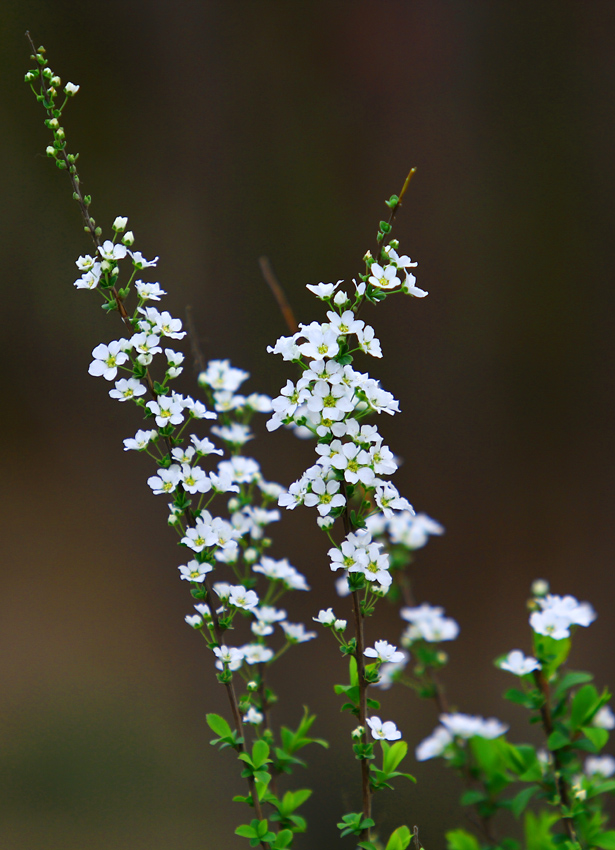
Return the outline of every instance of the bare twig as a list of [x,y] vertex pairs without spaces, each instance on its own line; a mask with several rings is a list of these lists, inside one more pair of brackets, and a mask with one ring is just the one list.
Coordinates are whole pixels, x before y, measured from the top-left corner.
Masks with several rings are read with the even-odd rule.
[[274,272],[270,261],[267,256],[261,256],[258,260],[262,275],[272,292],[289,330],[291,334],[297,333],[299,329],[293,311],[279,282]]

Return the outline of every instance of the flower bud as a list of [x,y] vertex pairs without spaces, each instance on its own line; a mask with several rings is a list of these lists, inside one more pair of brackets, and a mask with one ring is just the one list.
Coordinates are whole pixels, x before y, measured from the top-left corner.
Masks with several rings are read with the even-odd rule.
[[546,596],[549,592],[549,583],[545,580],[541,579],[537,579],[532,583],[531,588],[531,592],[533,596],[538,597],[542,597]]
[[127,223],[128,219],[127,217],[117,216],[113,222],[112,229],[116,232],[120,232],[125,230]]
[[248,682],[246,686],[249,691],[256,691],[258,688],[258,684],[256,681],[252,680]]
[[56,153],[56,149],[51,145],[46,146],[46,153],[48,156],[55,157]]
[[333,624],[334,626],[335,631],[342,632],[344,631],[347,625],[347,621],[343,619],[336,619]]
[[248,547],[244,552],[243,556],[246,563],[253,563],[258,559],[259,555],[258,551],[252,547]]
[[76,85],[71,82],[68,82],[64,89],[65,94],[70,97],[75,95],[79,91],[80,87],[79,85]]
[[58,75],[54,75],[51,80],[53,86],[57,87],[61,85],[61,79]]
[[240,501],[236,498],[231,498],[228,503],[228,509],[230,513],[234,513],[240,509]]
[[347,303],[349,299],[344,291],[340,290],[335,295],[333,300],[336,305],[340,307]]
[[365,733],[365,726],[357,726],[351,733],[352,739],[357,741],[361,739]]
[[132,231],[127,231],[124,235],[122,239],[122,243],[127,246],[131,246],[134,242],[134,235]]

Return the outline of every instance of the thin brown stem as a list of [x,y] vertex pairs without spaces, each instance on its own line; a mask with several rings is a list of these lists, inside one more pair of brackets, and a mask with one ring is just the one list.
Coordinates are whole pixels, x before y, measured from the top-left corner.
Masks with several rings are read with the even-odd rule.
[[[543,728],[548,739],[554,730],[551,713],[549,685],[541,669],[534,671],[534,679],[544,698],[544,702],[540,709]],[[568,786],[562,774],[563,765],[561,759],[560,750],[550,750],[551,755],[555,769],[554,774],[557,789],[562,806],[569,811],[571,803]],[[579,845],[573,818],[563,814],[561,819],[567,834],[571,841]]]
[[[224,684],[226,689],[236,730],[241,739],[244,739],[244,735],[243,724],[233,683],[232,680]],[[216,641],[220,646],[224,644],[223,635],[218,616],[216,611],[214,599],[206,577],[204,583],[204,587],[206,594],[206,601],[210,609],[214,634]],[[254,780],[251,776],[247,780],[254,807],[256,817],[260,820],[264,819]],[[245,744],[242,743],[238,745],[239,752],[246,752]]]
[[279,282],[274,272],[270,261],[267,256],[260,256],[258,261],[261,272],[273,295],[283,316],[290,333],[293,335],[298,332],[299,328],[292,309],[282,287]]
[[188,332],[188,336],[193,360],[197,372],[200,373],[206,370],[206,364],[200,343],[194,320],[191,306],[187,305],[185,309],[186,320],[186,324]]
[[[363,614],[358,591],[354,591],[352,595],[356,648],[354,655],[356,662],[359,693],[359,724],[363,729],[361,744],[366,745],[368,741],[367,730],[367,683],[365,677],[364,652],[365,645],[364,638]],[[371,793],[369,770],[369,763],[367,759],[361,759],[362,795],[362,808],[363,818],[371,818]],[[348,510],[347,502],[342,517],[346,538],[353,530]],[[361,840],[370,840],[370,829],[368,828],[361,832]],[[340,488],[347,501],[345,482],[342,482]]]
[[[414,167],[409,171],[399,195],[397,204],[392,208],[388,219],[387,224],[391,227],[398,210],[401,207],[403,198],[405,194],[409,184],[417,169]],[[381,253],[384,247],[384,236],[382,242],[378,243],[375,255],[376,262],[380,262]]]

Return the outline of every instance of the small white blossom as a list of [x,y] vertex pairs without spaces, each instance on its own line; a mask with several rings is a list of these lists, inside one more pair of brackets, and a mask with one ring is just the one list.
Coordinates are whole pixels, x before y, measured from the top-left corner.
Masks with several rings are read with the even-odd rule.
[[264,715],[260,712],[253,706],[251,706],[243,718],[243,722],[254,725],[258,725],[263,722]]
[[528,674],[535,670],[542,669],[540,664],[534,657],[526,657],[520,650],[512,650],[505,659],[501,660],[498,665],[501,669],[512,673],[519,676],[523,676]]
[[150,477],[147,482],[155,494],[173,493],[181,480],[181,470],[180,466],[176,464],[172,464],[168,469],[160,469],[157,476]]
[[394,722],[390,721],[382,722],[380,718],[376,716],[366,718],[373,737],[378,740],[394,741],[402,738],[401,733],[397,728]]
[[595,727],[610,730],[615,729],[615,716],[609,706],[605,705],[596,713],[592,720],[592,725]]
[[415,751],[415,756],[418,761],[422,761],[442,755],[449,744],[453,741],[453,737],[449,731],[443,726],[439,726],[433,731],[432,735],[422,741],[417,747]]
[[187,565],[180,565],[178,568],[181,580],[186,580],[201,583],[205,580],[206,575],[212,571],[213,567],[210,565],[205,563],[201,564],[195,560],[191,560]]
[[142,395],[146,393],[146,387],[141,382],[134,378],[128,379],[121,379],[115,382],[115,389],[109,390],[109,395],[113,398],[115,398],[122,402]]
[[609,778],[615,774],[615,759],[608,755],[603,756],[591,756],[586,759],[584,770],[586,774],[591,777],[598,775],[604,778]]
[[160,301],[161,297],[167,294],[166,291],[162,290],[158,282],[144,282],[138,279],[135,283],[135,287],[137,291],[139,298],[144,301],[148,300],[155,301]]
[[391,662],[395,663],[403,661],[405,657],[404,652],[398,651],[396,646],[390,644],[385,640],[380,640],[375,642],[374,648],[369,647],[364,650],[364,654],[368,657],[375,658],[382,663],[383,662]]
[[111,341],[108,345],[102,344],[95,347],[92,352],[92,356],[95,358],[90,364],[88,371],[91,376],[101,376],[110,381],[116,378],[118,367],[123,365],[128,359],[128,355],[122,350],[122,341]]
[[231,587],[228,599],[228,604],[233,607],[240,608],[246,610],[250,610],[256,607],[259,603],[258,595],[252,590],[246,590],[242,585]]
[[156,430],[138,430],[134,438],[127,438],[123,440],[124,448],[125,451],[130,450],[144,450],[150,442],[155,439],[158,433]]
[[242,665],[244,658],[243,650],[235,647],[228,647],[224,645],[223,646],[214,648],[214,652],[219,660],[216,663],[216,667],[221,670],[223,670],[225,666],[232,671],[238,670]]
[[299,643],[306,642],[317,637],[316,632],[306,632],[304,624],[293,624],[286,622],[282,622],[281,626],[285,633],[287,640],[291,643]]

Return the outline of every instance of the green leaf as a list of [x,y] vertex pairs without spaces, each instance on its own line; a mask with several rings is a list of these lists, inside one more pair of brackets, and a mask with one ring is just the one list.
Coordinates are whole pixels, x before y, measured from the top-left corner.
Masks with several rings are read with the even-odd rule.
[[399,827],[392,833],[386,846],[385,850],[406,850],[406,849],[410,843],[412,836],[408,827],[404,825]]
[[615,850],[615,830],[609,830],[598,835],[598,837],[594,839],[593,844],[597,847],[603,850]]
[[289,847],[292,842],[293,838],[293,832],[288,829],[284,829],[279,832],[276,838],[275,842],[272,846],[272,850],[284,850]]
[[540,790],[538,785],[532,785],[525,788],[518,793],[510,802],[510,808],[516,818],[519,818],[527,806],[530,800],[535,793]]
[[390,773],[396,769],[397,767],[405,757],[407,753],[408,746],[406,742],[401,740],[390,746],[386,741],[382,741],[383,759],[383,771],[386,773]]
[[552,732],[548,739],[547,744],[549,750],[553,751],[569,745],[570,741],[569,737],[561,731],[556,729],[556,730]]
[[589,673],[581,671],[567,671],[561,678],[559,682],[553,691],[553,695],[554,699],[558,699],[567,690],[579,684],[583,684],[593,680],[593,676]]
[[592,743],[597,751],[600,751],[608,741],[609,735],[608,731],[605,729],[589,726],[591,727],[583,727],[581,730]]
[[480,850],[480,845],[475,836],[463,829],[456,829],[446,833],[447,845],[447,850]]
[[487,795],[483,791],[476,789],[472,789],[464,792],[461,796],[460,801],[460,805],[465,806],[471,806],[488,799]]
[[559,819],[559,815],[545,811],[535,814],[528,810],[525,815],[524,825],[526,844],[526,850],[553,850],[553,836],[550,830]]
[[206,715],[206,722],[215,734],[222,738],[232,737],[232,731],[230,726],[224,718],[216,714],[210,713]]
[[519,704],[525,707],[532,709],[535,707],[535,697],[519,689],[512,688],[505,692],[504,698],[514,703]]
[[249,825],[241,825],[235,829],[235,834],[247,838],[252,838],[257,837],[256,829]]
[[571,715],[571,723],[573,728],[578,728],[584,724],[595,712],[600,701],[600,698],[596,689],[593,685],[588,684],[583,687],[575,694],[572,702]]
[[255,742],[252,749],[252,763],[255,769],[262,767],[265,764],[270,761],[269,757],[269,746],[264,740],[260,739]]

